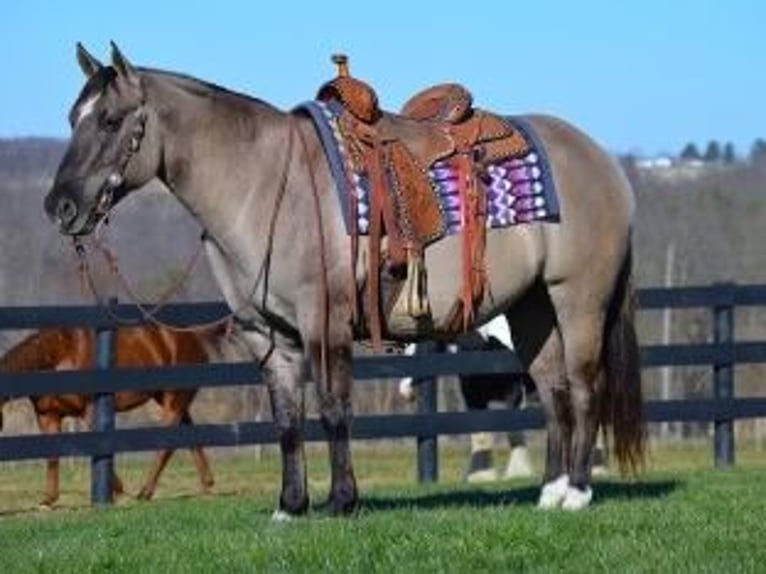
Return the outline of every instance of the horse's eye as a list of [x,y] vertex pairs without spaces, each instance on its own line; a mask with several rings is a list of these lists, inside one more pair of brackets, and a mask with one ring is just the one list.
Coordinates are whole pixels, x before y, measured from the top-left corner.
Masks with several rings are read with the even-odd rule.
[[123,119],[121,116],[111,116],[104,112],[99,119],[99,123],[101,128],[107,131],[114,132],[118,131],[122,123]]

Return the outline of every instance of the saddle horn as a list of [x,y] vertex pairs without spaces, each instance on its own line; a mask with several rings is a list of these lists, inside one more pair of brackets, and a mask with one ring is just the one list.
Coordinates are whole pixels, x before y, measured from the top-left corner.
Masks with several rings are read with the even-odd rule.
[[348,62],[348,56],[342,53],[332,54],[331,58],[332,62],[338,67],[338,77],[350,77],[350,74]]

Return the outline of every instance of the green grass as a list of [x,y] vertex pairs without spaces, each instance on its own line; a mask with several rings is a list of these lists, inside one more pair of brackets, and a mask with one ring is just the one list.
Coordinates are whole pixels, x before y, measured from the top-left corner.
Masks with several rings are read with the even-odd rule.
[[[364,501],[355,519],[332,519],[319,504],[304,518],[287,523],[270,522],[279,481],[277,456],[270,452],[258,463],[250,456],[220,456],[214,461],[218,484],[215,496],[197,497],[194,473],[186,455],[171,463],[155,502],[144,503],[122,500],[112,510],[87,508],[87,465],[65,465],[63,508],[50,513],[31,510],[42,486],[41,463],[5,468],[0,479],[0,572],[421,572],[555,571],[560,572],[760,572],[766,563],[766,462],[761,452],[742,449],[737,470],[711,471],[709,447],[687,443],[655,453],[648,472],[635,482],[610,477],[597,482],[595,504],[584,513],[540,512],[534,506],[538,488],[532,481],[499,483],[490,487],[470,487],[459,482],[466,449],[453,447],[441,450],[443,483],[432,488],[413,485],[414,467],[412,449],[363,447],[356,450],[356,464]],[[317,502],[327,495],[327,468],[323,449],[310,449],[311,492]],[[135,491],[146,468],[145,460],[130,458],[119,466],[130,489]]]

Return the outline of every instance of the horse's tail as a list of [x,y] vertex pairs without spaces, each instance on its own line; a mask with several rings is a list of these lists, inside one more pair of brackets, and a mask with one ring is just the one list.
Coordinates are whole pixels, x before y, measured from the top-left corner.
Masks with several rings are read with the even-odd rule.
[[641,370],[639,349],[635,326],[635,298],[632,281],[632,253],[629,247],[619,274],[617,285],[609,308],[605,329],[605,343],[606,389],[601,411],[601,424],[612,428],[614,444],[613,449],[621,472],[635,472],[643,466],[646,435],[641,385]]

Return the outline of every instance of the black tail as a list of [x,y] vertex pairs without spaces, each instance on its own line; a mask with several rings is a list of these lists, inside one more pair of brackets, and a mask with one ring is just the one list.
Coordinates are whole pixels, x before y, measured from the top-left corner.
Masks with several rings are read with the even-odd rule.
[[640,356],[635,326],[635,300],[632,282],[632,255],[630,247],[624,261],[610,306],[605,329],[605,343],[606,387],[601,416],[602,425],[611,427],[614,440],[614,452],[621,472],[629,472],[634,473],[643,466],[646,437],[646,429],[643,411]]

